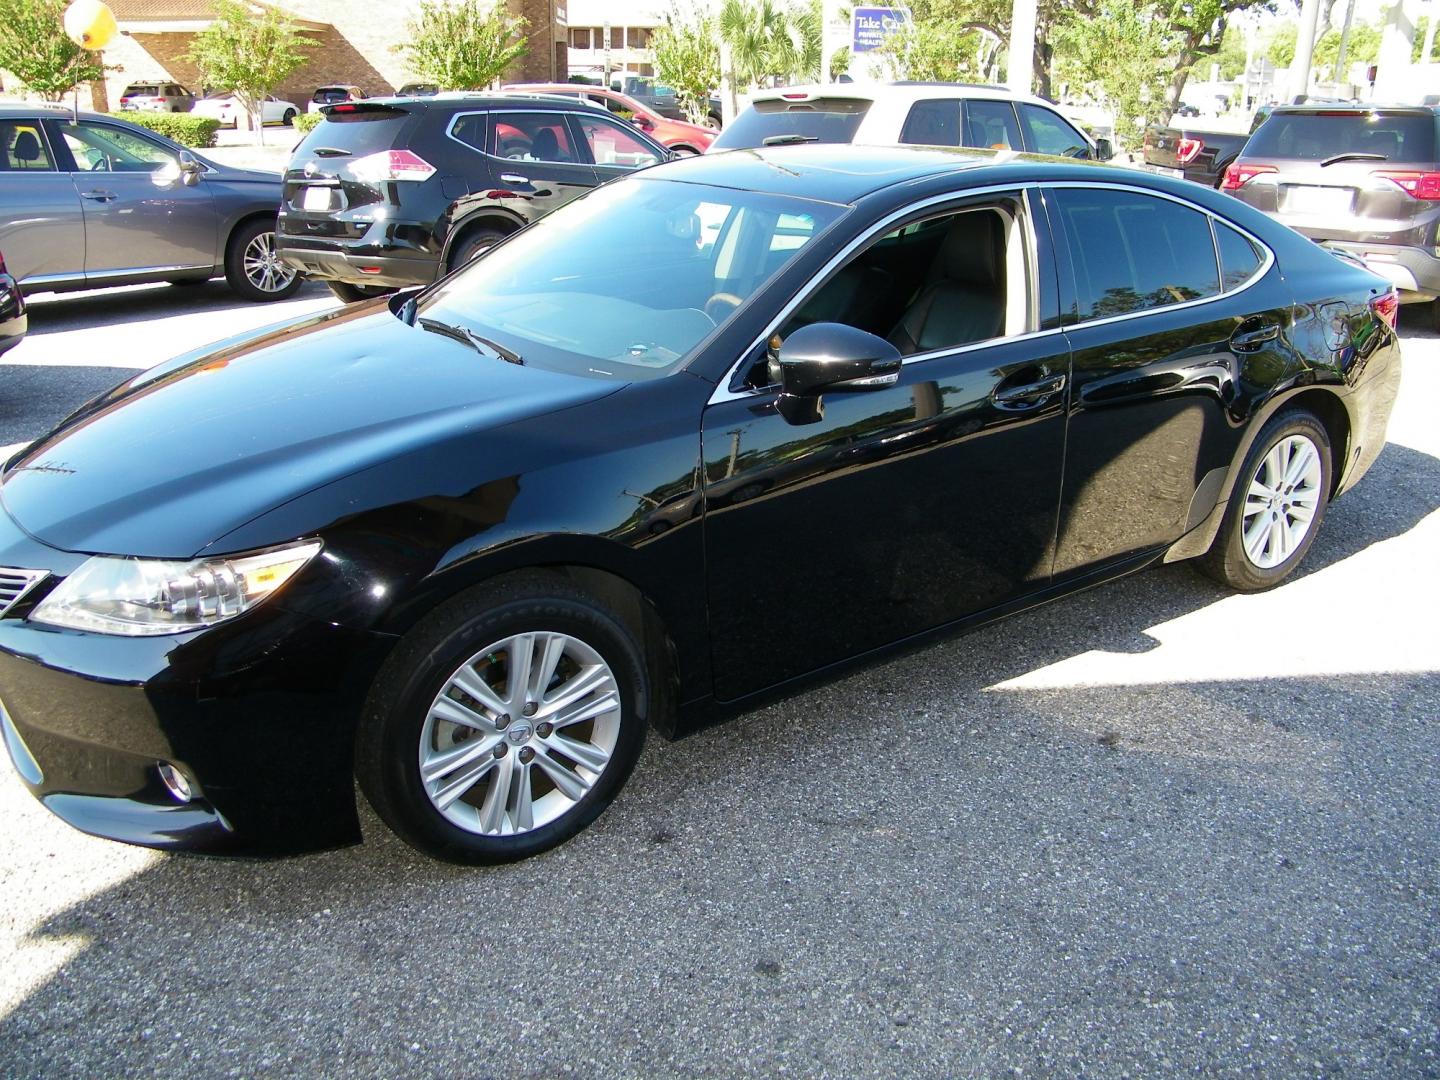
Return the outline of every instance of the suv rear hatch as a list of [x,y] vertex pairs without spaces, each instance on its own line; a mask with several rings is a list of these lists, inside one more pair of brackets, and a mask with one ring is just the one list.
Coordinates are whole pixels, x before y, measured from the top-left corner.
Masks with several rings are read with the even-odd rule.
[[807,91],[782,92],[774,97],[757,99],[722,131],[710,147],[712,151],[799,142],[850,143],[873,102],[868,98],[824,95],[813,96]]
[[286,237],[358,239],[375,223],[375,204],[395,204],[395,180],[423,181],[435,173],[435,168],[406,148],[410,130],[424,104],[416,102],[389,103],[357,102],[325,107],[322,120],[294,150],[284,177],[280,231]]
[[1436,116],[1428,109],[1328,107],[1303,110],[1289,109],[1272,113],[1251,138],[1240,158],[1228,169],[1221,188],[1312,239],[1435,248],[1435,227],[1440,215],[1440,165],[1437,161]]

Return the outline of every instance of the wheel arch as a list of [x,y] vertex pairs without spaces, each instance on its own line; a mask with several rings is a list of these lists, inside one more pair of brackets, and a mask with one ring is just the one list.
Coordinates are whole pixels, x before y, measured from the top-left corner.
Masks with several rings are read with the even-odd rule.
[[509,235],[524,227],[526,223],[515,216],[498,208],[476,210],[453,222],[446,235],[440,255],[439,268],[440,276],[451,271],[450,260],[453,251],[465,238],[482,229],[495,229]]
[[243,228],[257,221],[269,220],[274,222],[278,237],[278,219],[276,210],[251,209],[238,215],[227,224],[224,242],[222,246],[220,266],[224,266],[229,256],[236,237]]

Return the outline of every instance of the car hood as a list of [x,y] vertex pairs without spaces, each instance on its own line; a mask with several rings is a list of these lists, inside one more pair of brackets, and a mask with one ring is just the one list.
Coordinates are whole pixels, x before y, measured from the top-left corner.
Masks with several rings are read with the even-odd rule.
[[256,517],[323,485],[426,445],[581,404],[617,391],[621,384],[521,367],[481,355],[462,343],[403,323],[378,302],[275,328],[235,344],[179,359],[150,370],[87,405],[12,462],[0,485],[0,502],[20,527],[45,544],[75,552],[187,558]]

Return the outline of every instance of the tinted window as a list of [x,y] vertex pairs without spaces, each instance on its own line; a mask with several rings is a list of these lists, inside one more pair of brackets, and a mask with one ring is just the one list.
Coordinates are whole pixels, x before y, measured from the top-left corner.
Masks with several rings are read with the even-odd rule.
[[49,156],[44,139],[36,123],[20,121],[0,121],[0,169],[7,171],[53,171],[55,167]]
[[810,101],[799,104],[783,101],[761,101],[743,112],[724,130],[711,146],[717,150],[760,146],[792,136],[800,140],[827,143],[850,143],[871,103],[867,100],[835,98]]
[[1230,290],[1244,283],[1257,271],[1263,261],[1261,252],[1251,241],[1234,229],[1216,220],[1215,229],[1225,290]]
[[175,156],[170,150],[122,128],[82,120],[79,124],[67,123],[60,126],[61,133],[72,154],[77,169],[81,171],[142,172],[148,173],[167,163],[177,162]]
[[631,168],[654,164],[659,160],[655,152],[621,124],[600,116],[577,117],[579,126],[595,163],[599,165],[616,166]]
[[1020,103],[1016,107],[1027,137],[1029,148],[1036,153],[1059,156],[1088,156],[1089,146],[1083,136],[1070,124],[1054,113],[1042,107]]
[[1247,158],[1284,158],[1302,160],[1321,160],[1340,154],[1355,153],[1376,154],[1393,161],[1430,163],[1436,161],[1435,118],[1429,114],[1404,114],[1377,112],[1321,113],[1278,113],[1271,115],[1251,137],[1243,152]]
[[1096,319],[1171,305],[1219,293],[1219,275],[1209,223],[1204,214],[1170,201],[1137,193],[1100,189],[1060,189],[1055,192],[1074,267],[1080,318]]
[[355,111],[331,112],[299,145],[293,153],[301,154],[323,148],[329,151],[340,151],[341,155],[327,154],[332,157],[347,155],[358,157],[395,147],[410,114],[402,109],[386,107],[365,107]]
[[965,132],[964,145],[971,147],[1002,149],[1022,149],[1022,143],[1014,111],[1010,103],[998,101],[970,100],[965,105]]
[[584,160],[584,155],[577,154],[563,113],[551,112],[534,113],[505,112],[492,114],[490,138],[487,144],[487,152],[495,156],[513,160],[564,163],[576,163]]
[[912,144],[946,146],[961,146],[961,102],[957,100],[931,100],[918,102],[911,107],[899,140],[903,144]]

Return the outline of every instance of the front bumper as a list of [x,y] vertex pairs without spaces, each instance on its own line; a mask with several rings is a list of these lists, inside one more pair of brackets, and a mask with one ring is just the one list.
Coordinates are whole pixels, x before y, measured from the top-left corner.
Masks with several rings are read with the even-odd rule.
[[1321,246],[1346,251],[1362,258],[1370,270],[1392,282],[1398,289],[1407,294],[1405,300],[1425,300],[1440,296],[1440,259],[1427,249],[1414,246],[1327,240],[1321,242]]
[[[0,618],[0,697],[4,743],[21,779],[45,807],[81,831],[116,840],[160,848],[256,855],[311,851],[359,841],[352,780],[354,730],[371,679],[394,639],[382,634],[351,630],[265,604],[231,622],[184,634],[136,639],[51,628],[26,621],[27,612],[83,557],[56,551],[21,535],[7,516],[0,514],[0,564],[55,572]],[[192,798],[184,802],[164,783],[159,766],[171,765],[189,780]]]

